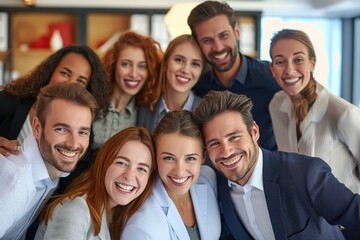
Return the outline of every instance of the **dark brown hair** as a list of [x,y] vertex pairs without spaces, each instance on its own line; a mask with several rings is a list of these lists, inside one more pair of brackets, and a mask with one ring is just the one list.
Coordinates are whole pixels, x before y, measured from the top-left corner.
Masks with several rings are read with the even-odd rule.
[[107,114],[109,103],[109,87],[105,72],[97,55],[92,49],[86,46],[80,46],[73,45],[62,48],[51,55],[41,63],[33,70],[26,75],[21,77],[16,80],[9,83],[4,86],[4,90],[20,99],[24,99],[30,97],[35,99],[41,88],[48,84],[55,70],[63,58],[70,53],[78,54],[84,57],[89,63],[92,70],[87,89],[95,98],[97,100],[99,107],[99,112],[103,114]]
[[227,111],[232,112],[236,112],[240,113],[249,133],[251,134],[251,130],[254,122],[252,113],[253,103],[249,98],[244,95],[240,95],[233,93],[229,91],[214,91],[212,90],[207,93],[199,103],[198,106],[194,109],[192,114],[195,121],[202,129],[204,124],[209,121],[213,119],[217,115]]
[[40,91],[37,97],[36,108],[36,114],[43,128],[45,126],[46,118],[47,113],[49,104],[55,99],[61,99],[75,103],[79,105],[87,107],[90,109],[92,116],[92,121],[95,117],[98,109],[98,105],[96,100],[93,95],[86,90],[81,84],[77,83],[60,83],[48,85],[40,89]]
[[188,17],[187,22],[190,28],[195,39],[197,38],[195,30],[195,26],[216,16],[222,15],[226,15],[229,21],[229,23],[232,27],[234,30],[236,23],[234,12],[232,8],[225,2],[211,1],[205,1],[196,6],[190,13]]

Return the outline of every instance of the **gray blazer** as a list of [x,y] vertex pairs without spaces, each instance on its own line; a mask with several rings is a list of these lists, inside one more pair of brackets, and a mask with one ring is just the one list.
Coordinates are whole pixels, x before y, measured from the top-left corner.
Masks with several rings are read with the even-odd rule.
[[53,212],[52,216],[49,220],[47,226],[43,221],[40,225],[37,231],[35,236],[35,240],[49,239],[54,240],[64,240],[62,239],[71,240],[110,240],[110,235],[107,222],[107,218],[105,212],[104,212],[102,216],[101,229],[98,235],[94,236],[93,228],[89,210],[88,206],[86,202],[85,196],[81,197],[77,197],[70,201],[65,201],[61,204],[57,205]]

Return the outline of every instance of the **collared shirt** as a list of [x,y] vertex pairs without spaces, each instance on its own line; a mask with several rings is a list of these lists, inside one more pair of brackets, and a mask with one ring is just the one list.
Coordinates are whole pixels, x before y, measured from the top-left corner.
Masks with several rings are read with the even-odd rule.
[[260,240],[275,240],[275,238],[266,202],[263,185],[263,156],[262,151],[259,147],[259,155],[257,163],[253,172],[247,183],[243,186],[231,181],[228,181],[229,186],[231,189],[230,194],[235,207],[236,212],[239,217],[247,230],[255,239]]
[[260,129],[261,135],[259,141],[260,146],[270,150],[276,150],[277,148],[272,126],[272,124],[268,108],[269,103],[275,93],[281,90],[272,75],[269,65],[270,63],[266,61],[261,61],[257,59],[243,55],[239,53],[241,58],[241,64],[237,73],[230,83],[229,88],[226,88],[219,80],[213,70],[210,70],[203,73],[193,89],[196,95],[202,97],[211,90],[222,91],[228,90],[234,93],[245,95],[251,99],[253,103],[253,117]]
[[[166,113],[170,111],[166,104],[165,99],[163,95],[161,95],[160,100],[160,106],[158,114],[157,112],[156,121],[153,123],[155,124],[154,129],[160,121],[165,115]],[[189,95],[182,109],[182,110],[186,110],[191,111],[195,97],[193,92],[191,91],[190,90]]]
[[137,111],[135,104],[135,98],[133,97],[125,108],[122,112],[118,112],[113,103],[110,105],[108,114],[106,115],[105,119],[102,118],[94,122],[92,126],[94,134],[94,138],[93,149],[99,149],[107,140],[120,131],[126,128],[136,125]]
[[[19,239],[31,223],[36,217],[45,202],[45,198],[53,192],[58,184],[59,178],[51,180],[42,157],[39,150],[38,145],[33,134],[30,134],[21,146],[21,151],[19,155],[11,155],[7,157],[0,155],[0,184],[1,188],[0,201],[0,238],[4,240],[9,239]],[[65,177],[69,173],[63,173],[60,177]]]

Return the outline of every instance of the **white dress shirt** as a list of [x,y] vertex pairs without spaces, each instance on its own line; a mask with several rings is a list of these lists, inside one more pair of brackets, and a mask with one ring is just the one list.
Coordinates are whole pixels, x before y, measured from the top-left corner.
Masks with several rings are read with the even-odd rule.
[[[0,201],[0,238],[3,240],[11,239],[12,240],[20,238],[38,214],[45,201],[46,197],[52,194],[58,184],[59,178],[52,181],[50,178],[43,159],[39,151],[37,142],[32,134],[29,134],[21,146],[21,151],[19,155],[12,155],[5,157],[0,154],[0,184],[1,188]],[[69,174],[62,174],[63,177]]]
[[263,186],[263,156],[262,151],[259,147],[259,155],[254,171],[249,179],[249,181],[243,186],[231,181],[228,181],[229,185],[231,188],[230,194],[237,214],[241,220],[245,227],[255,240],[275,240],[271,222],[266,202]]
[[270,113],[272,120],[274,132],[279,151],[293,152],[321,158],[329,164],[335,177],[355,193],[360,193],[360,126],[359,122],[360,116],[360,108],[332,94],[324,87],[318,83],[316,90],[318,96],[308,113],[300,125],[301,138],[297,141],[296,128],[296,122],[293,114],[293,105],[290,98],[283,90],[275,94],[269,106]]

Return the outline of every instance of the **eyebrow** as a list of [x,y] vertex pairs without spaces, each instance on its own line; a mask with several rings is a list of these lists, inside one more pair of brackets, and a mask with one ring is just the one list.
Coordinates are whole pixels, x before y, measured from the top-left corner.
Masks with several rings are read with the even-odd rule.
[[[241,134],[243,131],[239,130],[235,130],[235,131],[229,133],[225,135],[225,138],[227,138],[237,134]],[[205,142],[206,146],[211,143],[217,141],[217,139],[211,139]]]

